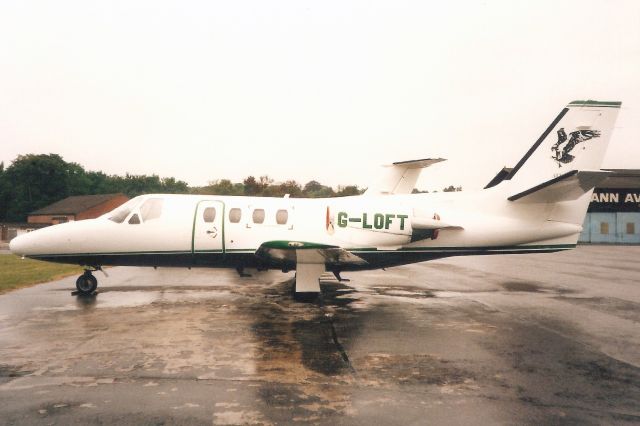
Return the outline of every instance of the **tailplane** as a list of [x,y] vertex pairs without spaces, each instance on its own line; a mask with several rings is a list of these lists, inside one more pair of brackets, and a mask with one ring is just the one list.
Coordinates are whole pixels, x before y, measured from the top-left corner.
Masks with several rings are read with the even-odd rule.
[[509,201],[524,203],[552,203],[577,200],[589,192],[596,186],[608,178],[611,172],[605,171],[582,171],[574,170],[540,184],[521,192],[508,197]]

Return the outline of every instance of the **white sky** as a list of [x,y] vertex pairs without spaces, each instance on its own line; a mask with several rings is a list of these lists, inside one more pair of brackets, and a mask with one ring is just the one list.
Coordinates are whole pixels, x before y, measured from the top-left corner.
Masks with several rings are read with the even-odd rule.
[[365,186],[375,181],[381,163],[439,156],[450,160],[425,170],[417,187],[436,190],[452,183],[470,189],[483,187],[503,165],[513,166],[566,104],[575,99],[618,100],[624,103],[603,167],[640,169],[640,1],[361,1],[132,1],[0,0],[0,160],[7,165],[21,153],[56,153],[89,169],[114,174],[156,174],[176,177],[197,186],[222,177],[238,181],[249,175],[269,175],[277,181],[291,178],[303,183],[313,179],[329,185],[354,184]]

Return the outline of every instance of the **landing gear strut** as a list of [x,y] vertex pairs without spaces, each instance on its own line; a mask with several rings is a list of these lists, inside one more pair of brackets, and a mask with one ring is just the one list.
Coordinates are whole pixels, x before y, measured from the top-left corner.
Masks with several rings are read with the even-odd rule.
[[84,296],[88,296],[94,294],[98,284],[97,279],[93,275],[91,270],[86,270],[76,281],[77,294]]

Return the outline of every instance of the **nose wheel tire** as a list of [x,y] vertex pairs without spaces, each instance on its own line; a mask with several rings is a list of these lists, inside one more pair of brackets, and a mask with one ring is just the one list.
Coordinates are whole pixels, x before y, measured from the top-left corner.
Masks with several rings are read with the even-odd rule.
[[98,285],[97,280],[91,273],[85,273],[79,277],[76,281],[76,287],[78,291],[81,295],[90,295],[94,293]]

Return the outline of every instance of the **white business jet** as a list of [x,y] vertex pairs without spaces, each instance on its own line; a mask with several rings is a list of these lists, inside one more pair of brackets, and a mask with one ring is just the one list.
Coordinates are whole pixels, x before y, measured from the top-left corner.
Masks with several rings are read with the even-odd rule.
[[[575,248],[593,189],[608,173],[599,169],[612,133],[621,102],[573,101],[566,106],[512,170],[500,173],[482,191],[411,194],[421,170],[444,159],[432,159],[398,162],[387,166],[383,178],[362,195],[338,198],[306,199],[204,195],[171,195],[155,194],[139,196],[100,218],[54,225],[16,238],[10,242],[10,250],[17,255],[47,261],[82,265],[86,272],[77,279],[76,286],[79,294],[94,294],[98,283],[92,272],[105,265],[234,268],[243,276],[246,268],[296,270],[295,295],[306,297],[320,293],[319,278],[325,271],[333,272],[340,281],[340,272],[381,268],[453,256],[552,252]],[[521,143],[518,139],[506,143]]]

